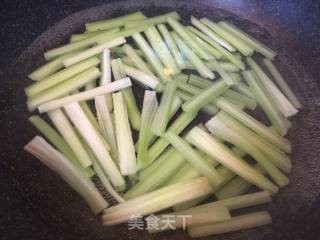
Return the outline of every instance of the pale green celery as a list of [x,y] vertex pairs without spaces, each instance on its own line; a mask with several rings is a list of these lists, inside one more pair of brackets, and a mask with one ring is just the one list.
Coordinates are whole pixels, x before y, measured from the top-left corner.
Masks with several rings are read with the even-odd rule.
[[111,150],[111,154],[113,158],[117,163],[118,161],[118,152],[115,134],[114,125],[107,103],[105,96],[99,96],[95,97],[95,105],[99,126],[99,128],[102,135],[106,140],[110,146]]
[[229,43],[219,36],[207,26],[201,21],[200,21],[196,18],[192,16],[191,17],[191,22],[194,26],[198,28],[211,39],[215,42],[220,45],[226,49],[230,52],[235,52],[236,50],[234,47],[229,44]]
[[222,96],[229,99],[242,104],[246,107],[251,110],[255,110],[257,106],[257,102],[255,99],[248,97],[247,96],[237,92],[231,89],[229,89],[224,93],[223,92]]
[[172,32],[172,35],[175,41],[183,55],[188,59],[202,77],[212,79],[216,78],[215,77],[214,73],[210,70],[198,56],[194,53],[193,49],[192,49],[185,43],[182,40],[175,32]]
[[206,126],[209,131],[214,134],[228,142],[229,142],[251,155],[266,171],[278,186],[281,187],[288,185],[289,179],[277,168],[269,160],[255,145],[255,139],[245,138],[244,139],[242,135],[225,125],[220,117],[220,112],[218,115],[207,122]]
[[[174,133],[178,135],[179,134],[187,127],[196,116],[198,114],[182,113],[171,125],[168,129],[168,131],[172,131]],[[160,138],[152,145],[149,149],[148,155],[149,163],[152,163],[170,144],[166,139]]]
[[[123,47],[115,47],[111,49],[110,50],[112,54],[126,55],[124,54],[126,54]],[[140,49],[136,49],[132,48],[133,52],[140,57],[144,57],[144,55],[142,51]]]
[[242,230],[249,229],[270,224],[272,223],[272,219],[270,215],[267,211],[259,211],[261,212],[256,212],[238,216],[233,217],[229,220],[223,222],[193,226],[188,227],[188,235],[193,238],[197,238],[204,237],[212,235],[216,235],[224,233]]
[[100,166],[107,175],[110,180],[115,188],[122,189],[126,186],[124,180],[116,166],[109,154],[104,142],[102,140],[102,136],[97,132],[88,119],[77,102],[73,102],[63,106],[68,116],[80,133],[82,137],[83,137],[95,154]]
[[145,86],[158,91],[161,91],[163,87],[162,86],[159,79],[154,76],[155,75],[150,75],[138,69],[131,67],[127,65],[123,64],[124,70],[127,75],[131,77],[144,86]]
[[[229,210],[223,206],[217,206],[219,207],[214,207],[203,209],[199,209],[195,211],[191,208],[186,211],[176,212],[172,212],[156,215],[156,223],[159,228],[154,228],[148,229],[149,233],[153,233],[165,231],[178,229],[187,227],[197,225],[195,226],[206,224],[210,224],[218,222],[222,222],[230,220],[231,218]],[[170,216],[173,221],[172,227],[165,223],[164,219],[167,219],[167,216]]]
[[242,70],[246,69],[245,68],[245,66],[243,62],[227,50],[214,41],[206,35],[204,34],[200,31],[193,27],[189,27],[188,29],[193,33],[198,36],[202,39],[209,43],[211,45],[216,49],[231,62],[237,66]]
[[127,221],[131,216],[135,215],[139,215],[144,216],[156,212],[160,211],[175,205],[207,194],[211,192],[211,187],[208,182],[205,178],[198,178],[191,181],[179,183],[162,188],[144,195],[109,208],[105,210],[102,219],[103,225],[113,225],[122,223]]
[[144,39],[140,33],[136,33],[131,36],[139,47],[144,53],[148,62],[150,62],[154,69],[157,75],[161,80],[161,81],[165,83],[166,82],[171,81],[171,77],[169,75],[165,70],[165,69],[159,59],[156,55],[153,50],[149,45],[145,39]]
[[156,96],[156,92],[146,90],[144,94],[143,106],[142,109],[141,126],[142,126],[139,133],[138,143],[137,158],[137,164],[139,169],[141,169],[145,168],[148,162],[147,155],[148,157],[148,147],[150,143],[151,139],[150,134],[152,134],[150,130],[150,128],[156,112],[158,108],[158,104]]
[[205,88],[207,88],[213,85],[214,83],[215,82],[204,78],[202,78],[196,75],[192,74],[190,74],[188,80],[187,78],[187,83],[188,83],[202,89]]
[[[141,121],[141,115],[136,103],[136,102],[131,86],[130,88],[126,88],[121,91],[126,104],[128,114],[131,125],[134,129],[138,130],[140,129]],[[120,58],[111,61],[112,72],[115,80],[118,80],[123,78],[126,77],[126,72],[125,67],[122,62]]]
[[168,13],[154,17],[143,19],[145,20],[132,21],[125,24],[125,28],[130,28],[134,27],[148,24],[149,25],[154,25],[162,23],[166,23],[169,17],[174,18],[172,19],[180,20],[180,17],[178,13],[176,12],[170,12]]
[[82,40],[87,39],[90,37],[96,36],[97,35],[103,32],[101,31],[98,31],[94,32],[85,32],[77,34],[72,34],[70,38],[70,43],[73,43],[78,42]]
[[[101,75],[99,84],[100,86],[105,85],[111,82],[112,81],[111,76],[111,64],[110,55],[110,51],[109,49],[105,49],[102,51],[101,62],[101,71],[102,75]],[[106,99],[106,103],[109,110],[110,112],[113,108],[113,105],[112,98],[111,94],[106,94],[105,97]]]
[[250,46],[256,51],[260,53],[270,59],[273,59],[277,54],[277,53],[249,35],[235,26],[227,22],[223,21],[224,22],[219,22],[218,25],[224,29],[229,32],[237,38],[240,39],[245,42]]
[[227,31],[214,22],[210,20],[207,18],[202,18],[201,21],[203,23],[219,35],[224,39],[231,44],[240,52],[245,56],[249,56],[253,54],[254,51],[252,47],[237,37],[231,34]]
[[271,101],[271,100],[266,94],[264,90],[260,84],[259,84],[253,71],[244,71],[242,74],[244,78],[248,84],[251,90],[254,94],[260,106],[263,110],[267,116],[271,123],[276,129],[278,133],[282,135],[286,133],[287,131],[287,127],[283,120],[283,117],[277,108],[276,109]]
[[112,94],[114,107],[114,112],[116,136],[118,151],[119,160],[120,166],[120,170],[122,175],[134,175],[137,171],[137,167],[135,151],[129,122],[126,105],[121,92]]
[[172,81],[166,84],[159,106],[159,107],[156,112],[151,125],[151,131],[158,136],[162,136],[166,130],[169,120],[174,98],[176,93],[177,86],[177,82],[176,81]]
[[238,82],[236,85],[232,86],[233,89],[242,94],[247,96],[248,97],[255,99],[255,96],[247,85],[243,82]]
[[184,69],[185,66],[184,61],[182,55],[179,50],[171,34],[165,25],[166,24],[159,24],[157,26],[162,36],[163,37],[175,60],[180,69]]
[[108,207],[108,203],[101,195],[94,185],[88,178],[84,177],[77,167],[74,166],[66,157],[56,150],[48,143],[41,137],[37,136],[27,144],[24,147],[24,149],[36,157],[44,164],[48,167],[55,172],[75,190],[86,202],[92,210],[94,214],[98,214],[100,212],[104,209]]
[[[227,199],[245,194],[252,186],[253,185],[240,177],[238,176],[234,178],[231,181],[226,184],[220,189],[214,193],[215,197],[219,200]],[[265,175],[266,173],[260,165],[256,164],[255,163],[254,167],[256,170]]]
[[49,62],[48,62],[35,70],[27,76],[32,80],[37,81],[39,81],[55,73],[64,68],[63,61],[64,60],[71,56],[75,55],[82,51],[83,51],[83,49],[79,49],[65,54]]
[[106,85],[98,87],[94,89],[86,91],[60,98],[49,101],[38,106],[38,109],[40,113],[49,111],[63,106],[69,103],[75,102],[78,101],[83,101],[91,99],[97,96],[103,95],[109,93],[115,92],[131,86],[131,82],[130,78],[123,78],[125,79],[118,80]]
[[241,158],[237,156],[230,150],[225,146],[214,139],[214,138],[204,131],[197,127],[194,127],[187,135],[186,139],[191,143],[209,155],[214,158],[226,167],[238,175],[241,176],[248,181],[263,189],[268,191],[272,194],[278,193],[278,187],[269,180],[254,169],[249,165]]
[[181,138],[175,134],[169,131],[164,135],[165,139],[169,141],[178,152],[183,155],[186,159],[196,170],[200,172],[200,174],[207,178],[209,182],[212,186],[215,186],[219,184],[222,180],[221,176],[220,176],[212,165],[207,163],[202,157],[202,156],[195,151],[190,145]]
[[64,66],[67,67],[77,63],[81,61],[96,55],[100,54],[106,48],[110,48],[118,46],[123,44],[126,42],[125,38],[121,37],[118,37],[114,39],[96,46],[94,46],[74,56],[68,58],[63,61]]
[[222,61],[215,61],[211,60],[207,62],[206,63],[206,64],[211,70],[216,71],[218,70],[216,66],[216,63],[218,63],[219,67],[223,70],[227,72],[239,72],[239,67],[230,62]]
[[301,103],[296,96],[279,71],[270,59],[264,58],[263,61],[268,70],[272,76],[273,78],[279,86],[286,96],[290,101],[296,108],[302,108],[302,104]]
[[219,116],[221,120],[222,121],[230,128],[237,132],[245,139],[254,139],[254,142],[251,143],[258,148],[258,149],[266,155],[273,164],[282,170],[288,173],[291,169],[292,165],[290,159],[282,152],[273,147],[269,142],[265,141],[261,137],[250,130],[238,121],[226,113],[225,112],[221,112]]
[[58,72],[31,85],[25,88],[25,92],[28,97],[30,97],[58,84],[67,80],[72,77],[76,76],[77,74],[81,73],[86,70],[98,65],[100,61],[97,57],[93,57],[91,58],[83,61],[75,65]]
[[229,88],[225,81],[219,80],[221,81],[218,81],[213,85],[211,87],[206,89],[202,91],[198,94],[194,96],[191,100],[183,104],[182,107],[183,111],[187,112],[191,112],[195,113],[199,111],[202,107],[206,105],[213,100],[219,96],[225,91]]
[[83,86],[87,83],[96,79],[100,76],[100,72],[99,71],[96,67],[93,67],[63,82],[43,91],[37,94],[32,96],[28,99],[27,104],[29,111],[31,111],[35,110],[38,106],[39,105],[52,100],[56,98],[64,96],[69,93]]
[[141,180],[127,192],[124,196],[125,199],[131,199],[152,191],[162,186],[169,178],[173,176],[178,169],[185,163],[185,157],[173,148],[170,152],[170,156],[162,161],[162,163],[150,174]]
[[163,40],[160,34],[155,26],[152,26],[147,29],[144,32],[147,38],[153,49],[158,56],[161,61],[166,68],[165,71],[169,73],[167,74],[174,75],[180,73],[180,70],[176,64],[173,57],[170,52],[166,44]]
[[85,91],[90,90],[96,87],[96,81],[94,81],[96,80],[92,81],[88,83],[84,86],[84,89]]
[[229,74],[221,67],[219,62],[218,62],[214,59],[210,61],[214,64],[215,71],[217,71],[221,78],[230,86],[235,85],[235,82]]
[[271,131],[264,125],[260,122],[255,119],[248,114],[241,110],[240,110],[227,100],[221,97],[216,100],[216,105],[221,109],[226,112],[252,130],[262,137],[264,138],[279,148],[289,153],[291,152],[291,147],[290,143],[286,139],[275,133]]
[[48,115],[50,119],[59,132],[63,137],[75,154],[80,163],[83,168],[86,168],[92,165],[92,162],[88,154],[85,150],[83,146],[77,136],[71,124],[61,109],[58,109],[48,112]]
[[[203,59],[208,60],[212,59],[212,55],[211,57],[205,50],[201,48],[198,44],[186,30],[184,26],[173,18],[168,18],[168,22],[169,24],[172,28],[179,36],[182,40],[187,43],[192,50],[195,51],[198,56]],[[179,48],[179,44],[180,44],[179,42],[178,46]]]
[[298,111],[289,101],[284,95],[272,81],[263,71],[259,65],[251,58],[247,58],[247,61],[249,65],[255,73],[257,75],[259,82],[262,86],[264,86],[265,90],[276,105],[275,108],[276,106],[285,117],[289,117],[295,115]]
[[97,21],[89,23],[86,23],[85,26],[87,32],[102,31],[100,30],[112,29],[112,28],[124,26],[128,21],[132,21],[146,19],[146,16],[142,13],[139,11],[137,12],[131,13],[127,15],[125,15],[110,19]]
[[135,67],[142,71],[146,73],[146,74],[153,75],[153,73],[149,68],[147,64],[135,51],[132,47],[131,45],[127,44],[126,43],[123,47],[123,49],[126,55],[132,60]]

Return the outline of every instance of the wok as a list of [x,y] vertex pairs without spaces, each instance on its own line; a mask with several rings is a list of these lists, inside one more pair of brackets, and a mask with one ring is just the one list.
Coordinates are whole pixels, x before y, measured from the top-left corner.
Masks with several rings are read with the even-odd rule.
[[316,81],[301,69],[299,62],[291,58],[286,49],[281,48],[268,32],[252,22],[242,19],[227,11],[203,4],[198,1],[190,1],[186,2],[161,0],[162,1],[139,1],[119,2],[103,5],[80,11],[65,18],[51,27],[39,36],[19,57],[9,68],[3,96],[5,100],[5,106],[2,110],[1,159],[4,167],[0,169],[2,179],[9,177],[13,179],[16,189],[12,199],[4,199],[11,203],[7,205],[2,205],[1,217],[1,239],[143,239],[187,239],[187,235],[182,231],[161,233],[156,235],[150,235],[144,231],[134,230],[129,231],[126,225],[112,227],[102,227],[99,216],[95,218],[80,197],[53,173],[31,156],[23,151],[22,147],[38,132],[28,123],[27,119],[30,115],[25,105],[26,100],[23,90],[30,82],[27,78],[27,74],[44,62],[40,55],[46,50],[67,42],[69,37],[72,33],[81,31],[85,22],[113,17],[140,10],[148,16],[158,15],[173,10],[178,11],[185,24],[191,15],[198,17],[208,17],[214,20],[220,20],[225,19],[233,23],[279,52],[276,62],[284,76],[303,102],[304,107],[299,114],[291,119],[293,126],[287,136],[292,143],[293,149],[292,158],[294,166],[290,176],[290,185],[279,192],[274,198],[272,203],[255,209],[267,209],[273,217],[273,224],[265,227],[206,238],[210,239],[265,239],[318,239],[317,232],[319,224],[319,202],[320,184],[319,180],[320,166],[319,160],[320,152],[319,137],[320,130],[318,120],[320,116],[318,99],[320,95],[319,87]]

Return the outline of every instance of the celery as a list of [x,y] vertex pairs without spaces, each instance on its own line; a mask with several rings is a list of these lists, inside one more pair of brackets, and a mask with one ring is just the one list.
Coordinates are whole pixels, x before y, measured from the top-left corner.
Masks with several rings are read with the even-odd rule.
[[151,131],[158,136],[162,136],[162,134],[166,131],[167,125],[169,121],[170,114],[172,107],[173,102],[175,95],[177,86],[177,82],[175,81],[171,81],[166,85],[158,108],[151,125]]
[[[111,82],[111,67],[110,54],[110,50],[108,49],[104,49],[102,53],[101,60],[101,71],[102,73],[99,84],[100,86],[105,85]],[[113,107],[112,99],[111,94],[106,94],[105,96],[108,109],[111,111]]]
[[218,61],[213,60],[206,62],[206,64],[211,70],[216,71],[219,69],[216,66],[218,62],[219,67],[223,70],[227,72],[239,72],[239,67],[230,62],[222,61]]
[[211,235],[215,235],[224,233],[252,228],[269,224],[273,221],[269,213],[265,211],[260,211],[262,212],[257,212],[243,215],[239,216],[233,217],[229,220],[224,222],[195,226],[190,226],[188,229],[188,233],[190,237],[194,238],[201,237],[205,237]]
[[205,178],[198,178],[191,181],[178,183],[170,186],[165,187],[144,195],[120,204],[109,208],[105,210],[102,217],[102,221],[104,225],[113,225],[125,222],[133,215],[140,215],[142,216],[162,210],[179,203],[193,199],[207,194],[211,192],[211,188],[208,182]]
[[37,136],[27,144],[24,147],[24,149],[36,157],[44,164],[49,168],[55,172],[75,190],[86,202],[92,210],[94,214],[98,214],[100,212],[104,209],[108,207],[108,203],[101,195],[94,185],[88,178],[84,177],[81,173],[66,157],[56,150],[42,138]]
[[127,111],[126,105],[121,92],[112,94],[114,106],[114,114],[115,122],[116,136],[118,151],[119,160],[120,166],[120,170],[122,175],[134,175],[137,171],[136,159],[134,145],[131,133],[131,131]]
[[77,102],[73,102],[68,104],[64,106],[64,108],[68,116],[78,130],[95,154],[100,166],[107,175],[115,188],[122,189],[126,186],[123,178],[120,173],[110,156],[108,152],[104,142],[102,141],[102,137],[94,128],[86,116]]
[[97,96],[118,91],[125,88],[132,86],[130,78],[125,78],[120,80],[115,81],[103,86],[101,86],[91,90],[82,92],[68,96],[53,100],[47,102],[42,104],[38,107],[39,112],[46,112],[63,106],[69,103],[71,103],[77,101],[83,101],[91,99]]
[[252,92],[248,86],[248,85],[243,82],[238,82],[236,85],[232,86],[233,89],[240,93],[249,97],[253,99],[255,99],[255,95]]
[[189,60],[199,73],[202,77],[212,79],[216,78],[215,77],[214,73],[209,69],[199,57],[195,54],[191,48],[186,45],[178,35],[174,32],[173,31],[172,35],[174,39],[177,44],[183,55],[185,55],[188,60]]
[[235,82],[225,70],[221,67],[219,62],[218,62],[214,59],[210,61],[215,65],[213,65],[216,72],[217,71],[221,78],[226,81],[226,83],[230,86],[235,85]]
[[222,95],[223,97],[228,98],[228,99],[242,104],[246,107],[251,110],[255,110],[255,109],[257,105],[257,101],[254,99],[246,96],[231,89],[229,89],[223,94]]
[[[89,39],[87,38],[95,36],[101,33],[103,32],[101,31],[98,31],[94,32],[85,32],[76,34],[72,34],[70,38],[70,43],[73,43],[78,42],[82,40]],[[117,29],[116,27],[115,29]]]
[[139,11],[137,12],[131,13],[127,15],[125,15],[118,17],[110,19],[97,21],[85,24],[86,30],[88,32],[100,31],[102,30],[111,29],[116,27],[120,27],[125,25],[127,21],[132,21],[145,19],[147,17]]

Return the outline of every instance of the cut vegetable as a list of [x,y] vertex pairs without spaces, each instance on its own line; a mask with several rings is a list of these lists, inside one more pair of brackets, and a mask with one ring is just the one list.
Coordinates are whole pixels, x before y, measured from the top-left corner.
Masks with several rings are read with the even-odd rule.
[[[99,84],[101,86],[105,85],[111,82],[111,67],[110,54],[110,50],[106,48],[106,49],[103,50],[101,60],[101,71],[102,73]],[[111,94],[106,94],[105,96],[107,105],[109,110],[111,111],[113,107],[112,99]]]

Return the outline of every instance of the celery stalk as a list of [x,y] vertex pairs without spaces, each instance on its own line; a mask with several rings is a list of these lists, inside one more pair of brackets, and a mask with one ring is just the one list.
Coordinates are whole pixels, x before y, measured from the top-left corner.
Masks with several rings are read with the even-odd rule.
[[126,78],[119,80],[115,81],[103,86],[98,87],[94,89],[88,91],[84,91],[79,93],[49,101],[38,106],[39,113],[40,112],[46,112],[63,106],[69,103],[71,103],[77,101],[83,101],[91,99],[97,96],[103,95],[107,93],[112,93],[131,86],[131,82],[130,78]]
[[100,212],[104,209],[108,207],[108,203],[101,195],[94,185],[88,178],[84,177],[81,173],[66,157],[56,150],[42,138],[37,136],[32,140],[28,144],[24,146],[24,149],[36,157],[44,164],[49,168],[55,172],[75,190],[86,202],[92,210],[94,214],[98,214]]
[[[110,51],[109,49],[105,49],[102,51],[101,62],[101,71],[102,73],[99,84],[100,86],[105,85],[111,82],[111,66],[110,55]],[[111,111],[113,107],[112,99],[111,94],[106,94],[105,96],[108,109]]]
[[235,102],[243,104],[246,107],[251,110],[255,110],[255,109],[257,106],[257,102],[256,100],[252,98],[237,92],[231,89],[228,89],[222,96],[229,99],[230,100],[235,101]]
[[[239,72],[240,69],[237,66],[230,62],[224,61],[218,61],[217,63],[218,63],[221,69],[227,72],[232,72],[234,73]],[[217,71],[216,64],[216,61],[212,60],[207,62],[206,63],[206,64],[211,70],[216,71]]]

